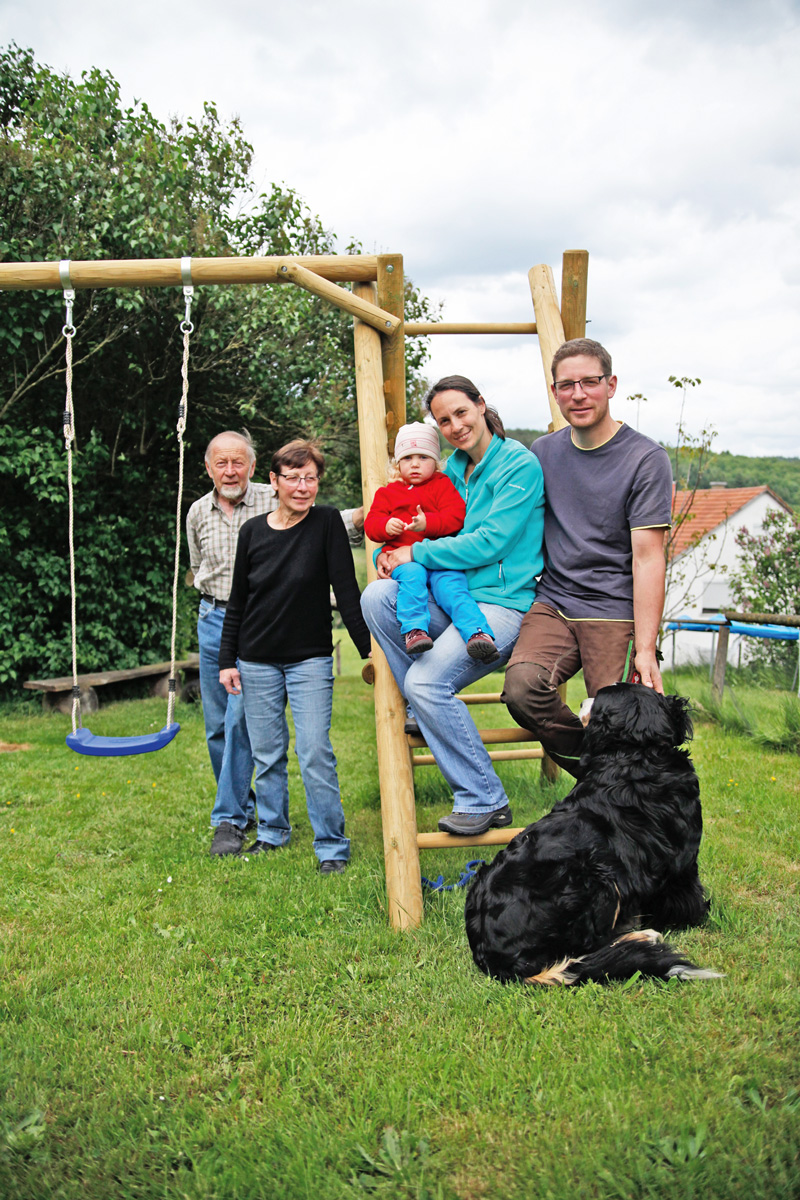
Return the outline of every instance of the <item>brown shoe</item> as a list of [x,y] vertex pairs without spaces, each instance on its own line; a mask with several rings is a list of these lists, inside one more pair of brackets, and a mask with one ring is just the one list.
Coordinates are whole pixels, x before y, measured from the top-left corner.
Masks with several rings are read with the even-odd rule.
[[405,645],[406,653],[410,655],[416,655],[430,650],[433,646],[433,641],[427,632],[420,629],[414,629],[405,635]]
[[479,630],[469,638],[466,644],[467,653],[473,659],[487,663],[492,662],[500,657],[494,640],[481,630]]

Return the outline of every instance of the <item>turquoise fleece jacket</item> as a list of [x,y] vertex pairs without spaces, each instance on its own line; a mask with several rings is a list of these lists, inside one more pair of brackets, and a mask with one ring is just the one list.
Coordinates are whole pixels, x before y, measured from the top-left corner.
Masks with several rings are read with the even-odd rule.
[[527,613],[535,598],[535,581],[543,569],[544,484],[542,470],[536,457],[519,442],[493,435],[490,445],[465,484],[464,474],[470,459],[464,451],[455,450],[446,464],[445,472],[466,502],[465,526],[457,535],[427,540],[413,546],[413,560],[430,569],[461,570],[466,573],[470,592],[475,600]]

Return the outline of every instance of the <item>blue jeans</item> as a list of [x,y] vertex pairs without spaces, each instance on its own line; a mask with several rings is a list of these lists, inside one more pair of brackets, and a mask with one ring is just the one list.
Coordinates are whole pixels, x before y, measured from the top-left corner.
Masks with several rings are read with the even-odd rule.
[[[507,798],[467,707],[455,694],[461,689],[496,669],[498,664],[486,664],[468,657],[463,639],[442,610],[431,599],[429,632],[434,641],[434,648],[416,658],[407,655],[397,616],[397,584],[392,580],[378,580],[369,584],[362,595],[362,609],[366,623],[386,656],[395,679],[412,710],[439,768],[453,791],[453,812],[481,815],[506,806]],[[479,608],[492,626],[501,662],[508,660],[514,647],[524,613],[480,602]]]
[[258,840],[279,846],[290,841],[289,802],[287,759],[289,740],[285,711],[288,697],[295,726],[295,746],[305,790],[308,814],[314,833],[314,851],[320,861],[349,859],[350,843],[344,834],[345,820],[340,795],[335,758],[330,741],[333,689],[333,660],[330,655],[288,664],[239,662],[246,719],[256,770],[255,787],[258,812]]
[[241,696],[230,696],[219,682],[219,650],[225,609],[201,600],[198,617],[199,671],[205,730],[211,764],[217,785],[215,801],[211,816],[211,826],[216,827],[223,821],[228,821],[243,829],[254,814],[254,804],[251,788],[253,761]]
[[416,629],[428,631],[430,619],[428,589],[438,605],[450,618],[465,642],[480,629],[495,637],[485,616],[469,591],[466,575],[463,571],[449,570],[430,570],[413,561],[395,567],[392,573],[392,580],[398,584],[397,613],[401,633],[405,634]]

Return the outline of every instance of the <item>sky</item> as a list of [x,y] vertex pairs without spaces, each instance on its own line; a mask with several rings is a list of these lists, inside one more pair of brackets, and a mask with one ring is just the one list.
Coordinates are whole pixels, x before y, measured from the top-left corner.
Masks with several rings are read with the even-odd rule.
[[[453,321],[533,321],[527,270],[539,263],[551,264],[559,291],[563,250],[589,250],[588,334],[609,347],[620,383],[612,412],[658,440],[675,441],[682,397],[668,376],[701,379],[685,396],[684,425],[692,436],[715,429],[714,449],[744,454],[800,456],[800,0],[603,0],[411,0],[384,6],[373,0],[231,0],[172,5],[146,0],[114,6],[94,0],[32,5],[29,0],[0,0],[0,43],[31,47],[38,61],[76,77],[93,66],[113,73],[127,102],[142,98],[159,118],[200,115],[204,100],[214,101],[224,119],[238,116],[255,151],[255,177],[265,190],[272,181],[294,187],[344,248],[353,237],[370,253],[402,252],[406,274]],[[510,427],[544,428],[549,418],[543,367],[535,336],[432,337],[429,379],[456,372],[471,377]]]

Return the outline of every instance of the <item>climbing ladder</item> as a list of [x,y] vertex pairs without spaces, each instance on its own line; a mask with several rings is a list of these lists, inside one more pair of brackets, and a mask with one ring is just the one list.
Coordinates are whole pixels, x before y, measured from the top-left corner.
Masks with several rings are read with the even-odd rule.
[[[533,266],[528,274],[536,323],[407,323],[391,337],[384,338],[356,320],[355,355],[364,504],[368,508],[378,487],[385,483],[387,450],[391,454],[395,433],[405,420],[404,358],[397,347],[400,337],[478,333],[538,336],[553,430],[566,424],[550,392],[552,356],[565,340],[585,336],[588,269],[588,252],[580,250],[565,251],[562,264],[562,300],[559,306],[552,270],[546,265]],[[425,746],[423,738],[405,734],[406,705],[381,652],[374,644],[376,726],[387,893],[390,922],[398,930],[420,925],[423,911],[419,849],[450,847],[455,848],[506,844],[520,829],[496,829],[472,838],[417,830],[413,775],[414,768],[433,763],[432,755],[413,755],[412,749]],[[377,290],[370,285],[356,285],[355,293],[402,317],[402,261],[399,256],[378,256]],[[523,749],[489,751],[490,759],[540,758],[546,778],[553,779],[559,770],[538,746]],[[513,729],[480,730],[484,745],[532,742],[531,731]],[[464,703],[500,703],[500,694],[462,694]],[[372,549],[367,543],[368,578],[375,578]]]

